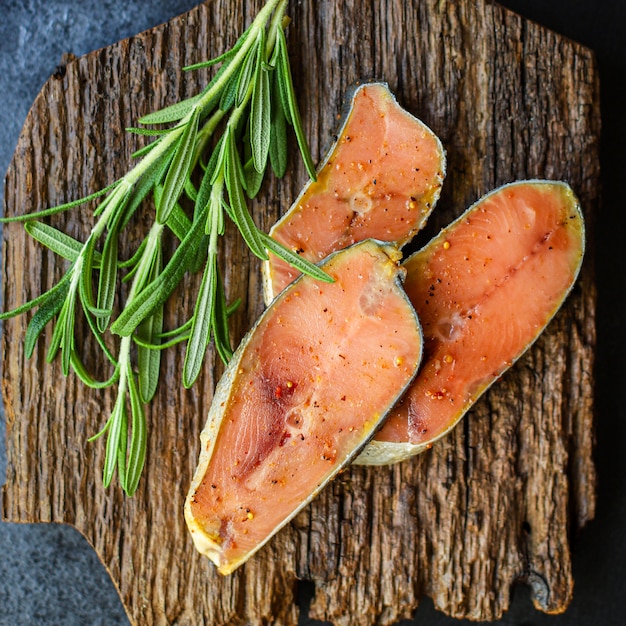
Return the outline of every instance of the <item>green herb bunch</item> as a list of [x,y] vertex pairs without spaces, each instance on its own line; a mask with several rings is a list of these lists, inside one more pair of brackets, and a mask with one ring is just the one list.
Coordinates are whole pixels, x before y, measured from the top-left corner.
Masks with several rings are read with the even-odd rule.
[[[234,222],[250,250],[261,259],[266,259],[269,250],[304,272],[321,280],[331,280],[325,273],[258,230],[245,201],[257,195],[268,167],[281,178],[287,167],[287,126],[292,125],[308,174],[315,179],[315,171],[304,134],[294,92],[285,36],[287,0],[269,0],[231,50],[213,60],[185,68],[189,70],[220,64],[219,69],[202,93],[139,119],[141,127],[127,130],[155,138],[135,155],[139,162],[115,183],[90,196],[43,211],[2,219],[25,222],[25,229],[32,237],[70,263],[65,275],[49,291],[11,311],[0,314],[2,320],[36,308],[25,334],[25,352],[29,358],[41,333],[50,321],[55,320],[46,360],[51,361],[60,353],[64,375],[73,370],[89,388],[106,388],[117,384],[117,397],[107,423],[90,441],[106,435],[106,451],[102,482],[108,487],[117,468],[120,484],[129,496],[136,491],[145,461],[147,436],[144,406],[153,398],[158,384],[161,349],[186,340],[183,385],[189,388],[198,377],[211,336],[221,358],[226,362],[232,354],[227,322],[233,306],[228,307],[217,260],[219,241],[227,218]],[[185,323],[167,333],[163,328],[163,305],[186,273],[204,270],[193,313]],[[73,332],[78,314],[82,316],[114,371],[108,380],[95,380],[82,362]],[[39,220],[96,200],[93,228],[83,243]],[[155,217],[149,231],[132,257],[122,261],[118,254],[119,240],[134,214],[149,195],[154,199]],[[113,313],[119,279],[130,283],[124,306],[116,319]],[[163,257],[163,238],[168,232],[179,240],[169,260]],[[109,332],[119,337],[116,354],[109,349],[104,335]],[[179,202],[183,194],[194,207],[188,216]]]

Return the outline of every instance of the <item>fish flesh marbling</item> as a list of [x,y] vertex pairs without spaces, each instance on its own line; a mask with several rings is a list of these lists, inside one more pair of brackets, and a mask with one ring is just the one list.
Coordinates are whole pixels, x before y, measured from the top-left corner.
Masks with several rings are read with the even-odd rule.
[[315,496],[360,451],[410,384],[417,370],[422,354],[422,335],[417,316],[400,284],[404,271],[397,265],[402,254],[392,245],[366,240],[329,256],[320,266],[336,281],[328,285],[304,275],[282,291],[242,341],[217,387],[201,439],[200,459],[185,505],[186,520],[196,546],[226,575],[243,563]]

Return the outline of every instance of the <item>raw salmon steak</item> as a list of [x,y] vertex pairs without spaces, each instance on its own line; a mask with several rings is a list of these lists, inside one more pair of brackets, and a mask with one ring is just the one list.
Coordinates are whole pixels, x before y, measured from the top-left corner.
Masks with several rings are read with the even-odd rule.
[[[367,238],[404,245],[423,227],[439,196],[445,172],[445,153],[437,136],[424,124],[401,107],[384,84],[372,83],[357,87],[337,140],[319,167],[317,180],[306,185],[292,207],[270,230],[271,237],[316,264],[330,253]],[[298,275],[298,271],[271,253],[264,265],[264,284],[266,304]]]
[[425,344],[424,360],[418,375],[406,395],[356,463],[379,464],[397,461],[422,451],[453,428],[479,396],[515,362],[537,338],[560,307],[576,280],[584,253],[584,223],[579,204],[570,187],[563,182],[529,181],[509,184],[485,196],[423,248],[403,263],[407,273],[405,288],[421,320]]
[[321,266],[336,281],[327,285],[304,275],[287,288],[273,302],[239,346],[218,385],[201,438],[200,460],[185,504],[185,517],[196,547],[227,574],[243,563],[315,496],[329,480],[361,450],[413,379],[421,358],[423,335],[415,312],[400,284],[404,271],[397,265],[401,255],[395,246],[367,240],[328,257]]

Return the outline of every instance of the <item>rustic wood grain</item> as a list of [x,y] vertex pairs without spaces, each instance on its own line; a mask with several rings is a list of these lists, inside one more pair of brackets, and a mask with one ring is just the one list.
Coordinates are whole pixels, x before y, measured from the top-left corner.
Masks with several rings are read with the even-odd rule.
[[[443,195],[426,231],[433,233],[488,190],[515,179],[537,177],[568,180],[581,199],[588,226],[588,254],[578,283],[566,304],[537,344],[476,406],[453,433],[419,458],[388,468],[350,468],[252,560],[232,576],[223,579],[193,548],[183,521],[183,500],[196,462],[200,433],[221,367],[211,351],[196,388],[185,392],[180,383],[183,349],[166,352],[162,364],[162,386],[148,411],[149,433],[147,468],[134,499],[125,499],[118,488],[102,488],[103,443],[87,444],[86,439],[101,428],[112,406],[113,394],[89,391],[72,376],[62,379],[59,363],[45,364],[46,333],[32,360],[25,360],[22,345],[27,316],[5,323],[2,337],[3,391],[6,410],[8,463],[3,516],[10,521],[66,522],[78,528],[92,544],[112,576],[133,624],[296,624],[298,580],[307,578],[317,585],[310,616],[344,625],[390,624],[410,615],[425,594],[448,615],[486,620],[499,617],[509,606],[512,584],[529,583],[537,609],[562,612],[572,597],[571,545],[577,530],[594,516],[593,413],[593,365],[595,338],[595,294],[593,260],[593,217],[599,207],[599,92],[594,57],[589,51],[484,0],[383,0],[376,2],[305,0],[290,5],[289,42],[306,131],[315,157],[321,157],[335,132],[345,93],[355,81],[385,79],[403,106],[434,128],[447,148],[449,167]],[[192,93],[207,82],[207,73],[182,74],[181,66],[222,52],[258,11],[261,3],[214,0],[163,26],[73,61],[49,80],[32,106],[6,179],[5,215],[37,210],[89,193],[123,174],[139,141],[124,134],[140,115]],[[63,270],[53,257],[25,236],[19,224],[4,227],[4,306],[13,307],[51,286]],[[242,297],[243,305],[234,319],[235,339],[241,336],[262,310],[259,267],[230,228],[221,257],[230,298]],[[304,169],[294,158],[289,176],[267,182],[253,208],[259,224],[267,229],[288,206],[305,181]],[[172,327],[192,302],[197,279],[187,280],[167,312],[166,323]],[[82,238],[92,223],[89,209],[51,221]],[[90,365],[103,377],[106,365],[95,359]],[[96,353],[86,338],[86,354]]]

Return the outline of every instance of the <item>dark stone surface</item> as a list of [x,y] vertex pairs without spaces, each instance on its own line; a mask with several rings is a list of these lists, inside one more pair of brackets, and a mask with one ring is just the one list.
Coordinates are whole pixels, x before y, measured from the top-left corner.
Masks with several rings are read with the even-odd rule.
[[[526,588],[516,587],[512,609],[498,624],[522,626],[578,626],[595,623],[611,626],[625,623],[626,597],[622,590],[626,576],[626,454],[626,387],[623,381],[626,332],[622,321],[626,289],[623,198],[622,187],[626,164],[626,48],[623,32],[626,24],[626,4],[619,0],[503,0],[504,5],[593,49],[597,56],[601,82],[604,137],[602,145],[603,189],[603,209],[597,220],[597,267],[599,292],[597,390],[597,460],[599,476],[599,497],[597,517],[573,542],[576,586],[572,605],[563,616],[548,616],[534,611]],[[84,0],[77,2],[57,0],[1,0],[0,35],[0,172],[6,171],[26,113],[41,86],[54,71],[66,51],[80,55],[153,26],[191,8],[196,3],[189,0]],[[87,542],[73,529],[48,525],[37,526],[0,523],[0,626],[18,626],[34,624],[128,624],[112,583]],[[423,600],[413,623],[437,626],[473,623],[454,620],[437,613],[429,600]],[[0,445],[0,476],[3,483],[6,466],[4,445]],[[0,418],[0,441],[4,441],[4,420]]]

